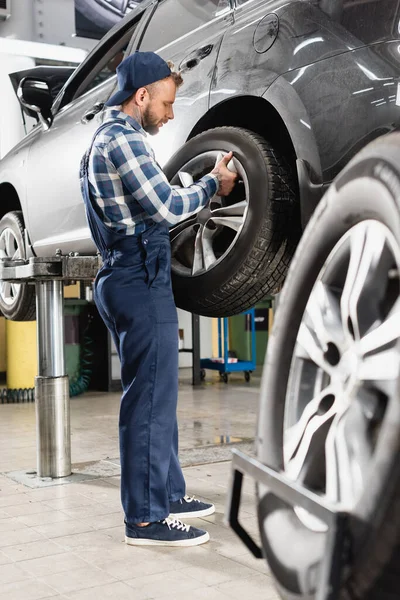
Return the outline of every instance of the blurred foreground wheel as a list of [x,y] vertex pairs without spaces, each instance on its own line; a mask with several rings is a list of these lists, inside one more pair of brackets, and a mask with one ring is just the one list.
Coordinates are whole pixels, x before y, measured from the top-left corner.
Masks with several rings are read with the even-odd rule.
[[[287,475],[353,515],[351,558],[345,574],[340,598],[344,600],[394,600],[400,597],[400,416],[399,381],[400,351],[400,134],[393,134],[369,145],[340,175],[319,205],[299,245],[282,292],[268,349],[261,400],[258,436],[258,455],[260,460]],[[265,488],[258,486],[258,516],[264,552],[282,597],[286,600],[314,600],[326,536],[326,525],[299,507],[292,507],[271,496]]]

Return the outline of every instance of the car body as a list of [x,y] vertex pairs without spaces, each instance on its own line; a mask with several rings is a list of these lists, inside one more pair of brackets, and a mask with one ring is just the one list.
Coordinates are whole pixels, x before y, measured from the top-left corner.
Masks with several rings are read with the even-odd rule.
[[189,140],[200,133],[216,127],[231,126],[245,128],[270,141],[291,166],[297,180],[301,226],[308,221],[325,188],[356,153],[371,140],[400,127],[400,10],[398,2],[387,0],[355,2],[351,0],[296,0],[211,0],[183,3],[178,0],[144,0],[109,32],[72,75],[54,100],[51,125],[45,128],[39,123],[0,163],[0,219],[10,210],[22,210],[33,254],[51,256],[57,251],[90,254],[95,252],[86,221],[78,180],[79,162],[102,118],[101,106],[116,89],[115,66],[122,56],[138,50],[154,50],[183,71],[184,83],[177,95],[174,120],[152,140],[159,163],[167,169],[171,157]]

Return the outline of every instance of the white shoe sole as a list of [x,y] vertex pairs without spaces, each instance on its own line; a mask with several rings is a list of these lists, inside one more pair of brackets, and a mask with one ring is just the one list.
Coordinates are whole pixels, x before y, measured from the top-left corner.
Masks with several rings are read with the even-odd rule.
[[166,541],[149,539],[141,538],[130,538],[125,535],[125,541],[127,545],[137,546],[140,545],[171,546],[172,547],[181,547],[196,546],[205,543],[209,541],[210,537],[208,531],[203,535],[195,538],[179,540],[175,541]]
[[186,512],[178,513],[171,513],[168,518],[182,519],[199,518],[211,515],[215,512],[215,506],[211,506],[210,508],[199,511]]

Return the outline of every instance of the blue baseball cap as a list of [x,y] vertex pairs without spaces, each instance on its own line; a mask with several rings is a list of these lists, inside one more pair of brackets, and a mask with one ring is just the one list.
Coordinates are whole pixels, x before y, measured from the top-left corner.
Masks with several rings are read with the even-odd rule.
[[140,88],[160,80],[167,78],[171,75],[171,71],[167,63],[159,56],[152,52],[142,52],[138,51],[123,60],[117,67],[117,75],[119,91],[112,96],[105,104],[107,106],[116,106],[121,104],[136,92]]

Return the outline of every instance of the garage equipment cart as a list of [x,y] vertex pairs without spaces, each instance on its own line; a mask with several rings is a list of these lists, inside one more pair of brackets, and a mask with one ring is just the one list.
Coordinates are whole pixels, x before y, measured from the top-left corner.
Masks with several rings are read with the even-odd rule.
[[206,374],[205,369],[215,370],[219,371],[220,375],[226,384],[228,381],[228,375],[233,372],[239,372],[243,370],[246,382],[250,381],[251,373],[256,369],[256,345],[255,322],[255,309],[253,308],[246,311],[242,314],[246,315],[246,324],[250,334],[251,348],[251,356],[250,360],[240,360],[233,357],[229,356],[229,346],[228,339],[229,335],[228,318],[218,318],[218,358],[209,358],[201,359],[200,363],[201,371],[201,377],[204,381]]

